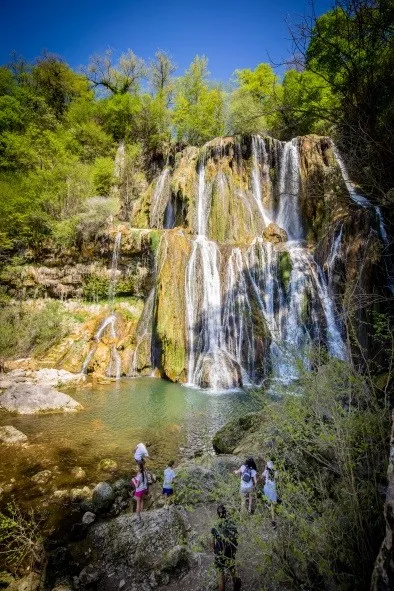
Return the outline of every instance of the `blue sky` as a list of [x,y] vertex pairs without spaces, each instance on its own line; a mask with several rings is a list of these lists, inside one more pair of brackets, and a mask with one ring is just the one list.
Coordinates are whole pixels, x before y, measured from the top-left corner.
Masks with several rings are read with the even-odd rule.
[[[290,45],[286,19],[296,22],[303,13],[309,11],[308,0],[250,0],[245,2],[229,0],[198,0],[190,1],[170,0],[159,2],[152,0],[117,0],[112,3],[108,0],[12,0],[3,0],[0,30],[0,63],[7,63],[13,50],[30,60],[37,56],[44,49],[60,55],[74,68],[88,63],[90,55],[104,52],[109,46],[119,53],[130,48],[138,55],[145,59],[151,58],[158,49],[166,50],[178,65],[178,74],[183,73],[197,53],[209,58],[209,69],[214,80],[227,81],[235,69],[248,67],[253,68],[259,63],[271,60],[277,64],[289,57]],[[317,0],[315,7],[319,15],[331,7],[331,0]]]

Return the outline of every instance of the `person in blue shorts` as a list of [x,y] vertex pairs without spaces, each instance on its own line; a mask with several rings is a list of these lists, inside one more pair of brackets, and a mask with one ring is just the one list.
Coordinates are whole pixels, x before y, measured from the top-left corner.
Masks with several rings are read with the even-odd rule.
[[164,477],[163,484],[162,493],[165,497],[165,503],[167,507],[169,497],[173,494],[173,482],[176,475],[175,471],[173,469],[174,461],[172,460],[168,462],[168,467],[164,471]]

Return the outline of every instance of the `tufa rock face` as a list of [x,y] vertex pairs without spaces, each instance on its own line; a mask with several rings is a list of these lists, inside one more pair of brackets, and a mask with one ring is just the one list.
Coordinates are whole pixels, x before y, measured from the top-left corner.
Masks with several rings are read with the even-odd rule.
[[58,391],[49,386],[42,386],[31,383],[21,383],[7,389],[5,393],[0,397],[0,408],[20,414],[33,414],[45,412],[72,412],[83,409],[81,405],[68,395]]

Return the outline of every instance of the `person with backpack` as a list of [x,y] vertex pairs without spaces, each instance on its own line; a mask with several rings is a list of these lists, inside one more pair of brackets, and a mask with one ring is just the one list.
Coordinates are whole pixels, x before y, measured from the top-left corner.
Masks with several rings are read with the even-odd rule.
[[262,475],[263,483],[264,481],[263,491],[265,499],[269,503],[271,512],[272,524],[273,528],[276,529],[275,512],[275,507],[278,501],[278,498],[276,486],[276,481],[277,473],[274,469],[274,464],[270,459],[266,465],[265,469]]
[[215,567],[218,572],[218,579],[219,591],[225,591],[225,569],[228,569],[232,578],[234,591],[240,590],[241,586],[241,582],[237,575],[235,564],[235,559],[238,543],[238,532],[235,524],[227,515],[227,511],[224,505],[220,504],[217,508],[218,520],[214,527],[210,530],[213,537],[213,548],[215,559]]
[[247,503],[248,505],[248,512],[251,513],[252,509],[253,500],[255,487],[257,484],[257,473],[255,461],[250,457],[245,460],[245,463],[237,470],[233,473],[241,476],[240,484],[241,504],[241,512],[245,509]]
[[136,507],[137,519],[141,522],[141,513],[143,509],[143,499],[147,492],[148,488],[148,481],[147,474],[144,468],[143,462],[141,462],[138,467],[138,472],[136,476],[132,480],[132,485],[134,489],[134,497],[136,500],[137,505]]

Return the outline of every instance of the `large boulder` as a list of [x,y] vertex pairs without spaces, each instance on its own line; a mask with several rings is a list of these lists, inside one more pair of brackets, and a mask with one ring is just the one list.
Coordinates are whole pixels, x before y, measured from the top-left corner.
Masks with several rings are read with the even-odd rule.
[[217,476],[211,468],[196,464],[192,462],[185,462],[179,466],[176,472],[176,485],[174,490],[176,502],[188,505],[198,504],[210,500],[215,500],[215,493],[217,489]]
[[58,391],[50,386],[43,386],[31,383],[21,383],[13,386],[7,389],[4,394],[0,396],[0,408],[20,414],[33,414],[45,412],[70,412],[79,410],[83,408],[80,404],[68,395]]
[[98,590],[122,587],[126,589],[142,588],[151,588],[153,581],[155,587],[169,581],[169,571],[175,571],[178,576],[180,568],[186,568],[190,554],[186,549],[183,551],[188,524],[185,512],[173,506],[168,509],[161,509],[143,513],[140,522],[135,514],[125,514],[106,522],[91,525],[88,535],[87,542],[92,551],[92,560],[79,575],[79,583],[83,586],[94,582]]
[[115,495],[114,491],[112,487],[109,483],[105,482],[99,482],[93,490],[92,499],[92,504],[94,513],[101,512],[105,512],[109,510],[115,499]]
[[263,230],[263,236],[264,240],[270,242],[274,244],[285,242],[289,239],[286,231],[275,223],[271,223]]
[[248,413],[225,424],[215,435],[212,442],[215,452],[222,454],[232,454],[234,451],[247,433],[260,425],[262,421],[262,417],[260,413]]

